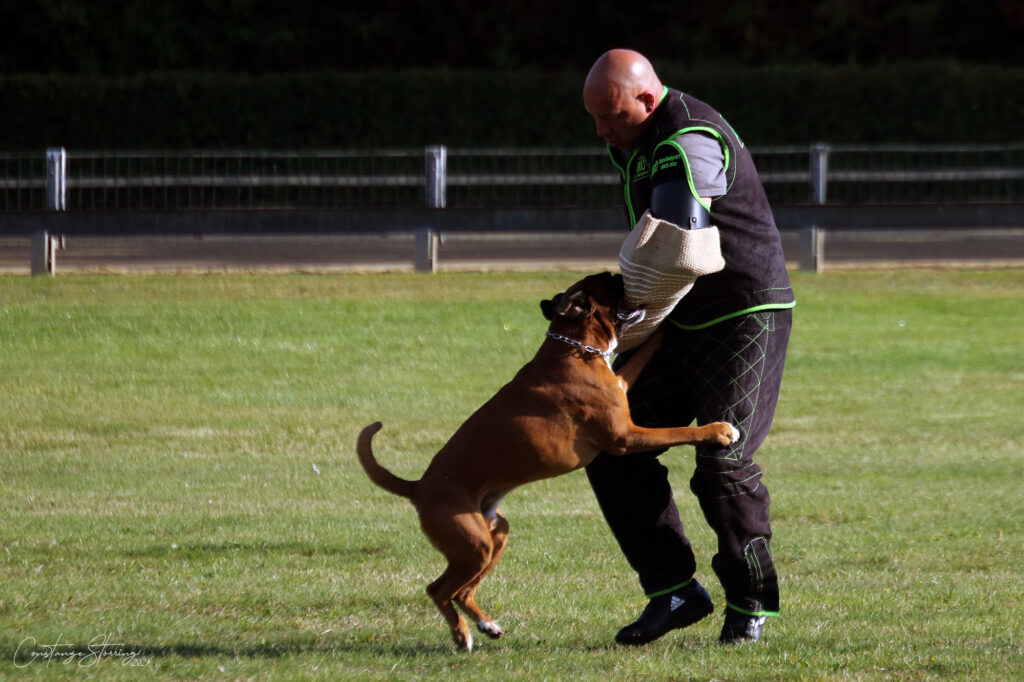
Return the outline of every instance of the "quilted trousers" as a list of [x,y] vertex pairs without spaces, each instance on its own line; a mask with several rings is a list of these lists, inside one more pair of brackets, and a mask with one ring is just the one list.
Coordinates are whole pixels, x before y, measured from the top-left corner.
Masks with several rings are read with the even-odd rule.
[[[665,336],[661,347],[630,391],[629,400],[634,423],[642,426],[661,427],[728,421],[740,431],[740,438],[733,446],[697,446],[690,488],[719,543],[711,565],[723,587],[729,606],[752,615],[778,615],[779,591],[775,566],[771,555],[770,498],[754,456],[770,430],[778,397],[792,321],[792,310],[782,309],[750,313],[698,330],[683,330],[668,322],[662,325]],[[622,456],[601,454],[585,469],[590,483],[609,526],[648,597],[664,593],[690,580],[696,571],[695,556],[676,507],[662,450]],[[682,450],[667,457],[672,461],[685,456]],[[617,360],[619,364],[629,358],[626,353]]]

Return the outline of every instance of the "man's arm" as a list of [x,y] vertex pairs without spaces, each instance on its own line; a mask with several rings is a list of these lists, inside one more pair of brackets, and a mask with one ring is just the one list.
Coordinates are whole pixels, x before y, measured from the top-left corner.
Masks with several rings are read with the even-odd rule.
[[696,229],[711,226],[711,219],[709,210],[712,198],[726,193],[725,159],[721,144],[713,137],[699,133],[685,133],[672,140],[662,143],[656,148],[652,162],[652,183],[651,212],[653,216],[687,229]]

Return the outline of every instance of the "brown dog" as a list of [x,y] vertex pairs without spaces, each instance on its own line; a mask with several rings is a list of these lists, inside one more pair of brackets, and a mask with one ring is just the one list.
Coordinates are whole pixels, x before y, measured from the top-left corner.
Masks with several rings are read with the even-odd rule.
[[419,482],[400,479],[375,462],[370,440],[383,426],[378,422],[365,427],[358,438],[358,456],[370,479],[386,490],[410,499],[418,512],[424,533],[449,562],[443,574],[426,589],[448,623],[457,646],[470,651],[473,642],[469,627],[452,602],[476,621],[479,630],[494,639],[504,632],[475,602],[475,593],[482,579],[493,569],[506,546],[509,525],[497,506],[506,493],[522,484],[571,472],[586,465],[600,452],[623,455],[685,444],[716,443],[724,446],[736,441],[738,434],[730,424],[718,422],[703,426],[653,429],[638,427],[631,421],[625,392],[658,347],[659,339],[653,338],[639,348],[617,375],[607,362],[623,330],[643,318],[643,310],[626,307],[621,276],[606,273],[587,277],[540,306],[551,323],[546,339],[535,356],[499,392],[467,419],[434,458]]

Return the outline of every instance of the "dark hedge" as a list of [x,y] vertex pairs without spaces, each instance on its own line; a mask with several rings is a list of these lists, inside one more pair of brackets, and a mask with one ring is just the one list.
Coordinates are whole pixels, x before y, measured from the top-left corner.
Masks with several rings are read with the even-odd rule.
[[[57,146],[80,149],[313,148],[373,149],[445,144],[452,147],[586,146],[598,143],[580,98],[582,72],[409,70],[365,73],[320,72],[264,76],[213,73],[169,72],[122,78],[45,75],[0,77],[0,150],[12,151]],[[722,112],[750,145],[759,146],[814,142],[878,144],[882,143],[1017,142],[1024,140],[1024,69],[933,63],[869,68],[812,66],[690,70],[661,65],[663,81],[706,100]]]

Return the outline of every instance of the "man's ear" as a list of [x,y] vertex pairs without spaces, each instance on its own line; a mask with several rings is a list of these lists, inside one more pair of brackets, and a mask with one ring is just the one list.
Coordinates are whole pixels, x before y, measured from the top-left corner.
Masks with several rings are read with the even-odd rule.
[[654,111],[657,106],[658,101],[654,93],[645,91],[638,96],[638,100],[644,105],[645,111],[649,114]]

